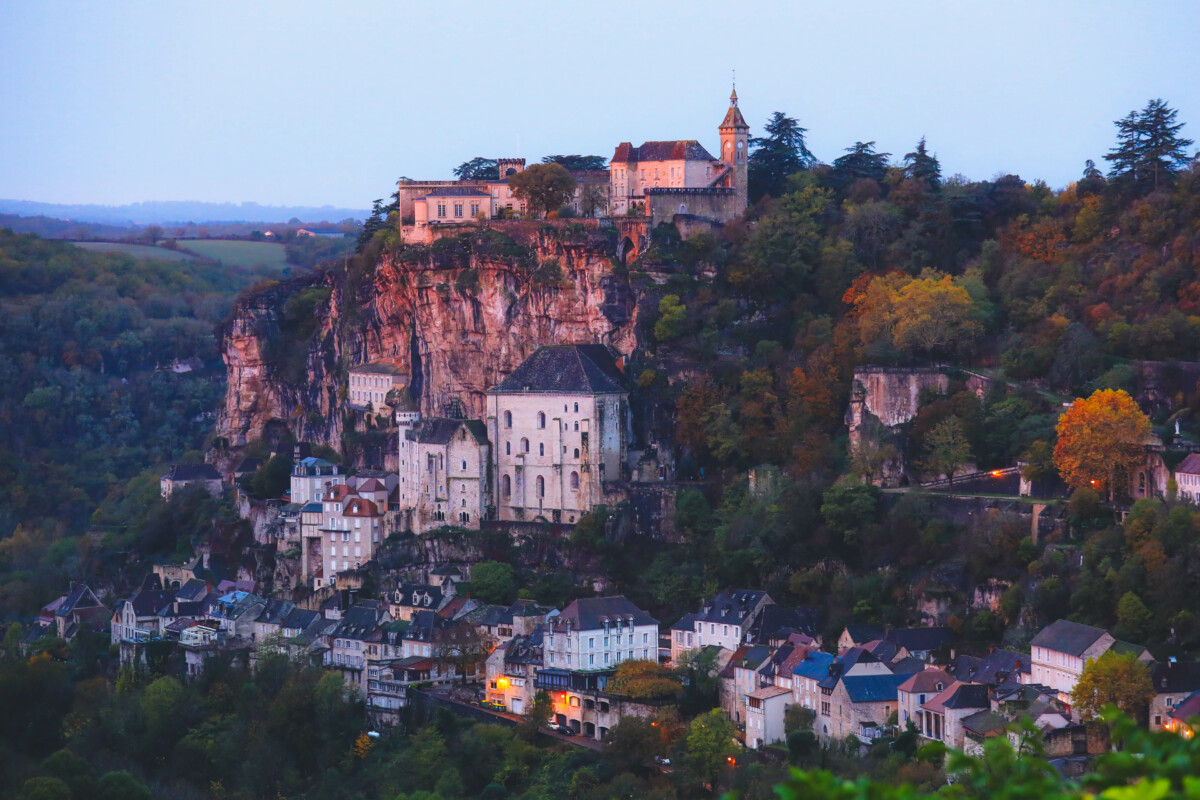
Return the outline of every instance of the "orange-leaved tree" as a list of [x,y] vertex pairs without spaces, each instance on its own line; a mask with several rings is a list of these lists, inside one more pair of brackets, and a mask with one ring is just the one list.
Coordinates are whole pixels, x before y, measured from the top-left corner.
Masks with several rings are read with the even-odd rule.
[[1130,477],[1146,457],[1145,446],[1151,434],[1150,422],[1126,391],[1106,389],[1096,391],[1086,399],[1078,399],[1060,417],[1056,425],[1057,441],[1054,450],[1054,463],[1063,479],[1074,488],[1088,486],[1099,492],[1108,492],[1111,498],[1114,491],[1125,487]]

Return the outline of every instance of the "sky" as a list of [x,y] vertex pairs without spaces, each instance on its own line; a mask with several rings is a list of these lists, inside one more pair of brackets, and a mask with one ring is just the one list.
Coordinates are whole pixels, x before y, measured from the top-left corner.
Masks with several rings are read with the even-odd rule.
[[772,111],[784,111],[807,127],[810,151],[827,163],[859,139],[902,158],[923,135],[946,173],[982,180],[1007,171],[1060,188],[1079,176],[1088,157],[1100,163],[1114,141],[1113,121],[1159,96],[1178,109],[1191,139],[1200,139],[1200,2],[972,1],[659,2],[452,2],[302,2],[79,2],[0,0],[0,197],[48,202],[120,204],[158,199],[363,207],[393,191],[396,178],[450,178],[452,167],[475,156],[521,156],[533,161],[552,153],[610,155],[621,140],[697,139],[714,153],[735,69],[740,107],[756,136]]

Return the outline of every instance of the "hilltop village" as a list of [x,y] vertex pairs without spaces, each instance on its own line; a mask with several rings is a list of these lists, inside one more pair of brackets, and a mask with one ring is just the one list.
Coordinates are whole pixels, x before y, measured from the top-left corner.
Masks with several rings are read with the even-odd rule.
[[[121,579],[76,581],[9,637],[31,664],[60,640],[73,649],[108,647],[122,692],[166,678],[194,688],[246,676],[316,673],[328,695],[362,706],[363,736],[325,759],[335,785],[378,741],[461,734],[448,719],[514,729],[530,740],[626,760],[632,795],[686,774],[692,796],[746,784],[784,764],[896,773],[932,785],[948,779],[937,745],[981,757],[1002,742],[1035,749],[1063,777],[1086,775],[1115,744],[1100,711],[1111,700],[1142,730],[1192,739],[1200,702],[1200,621],[1192,608],[1200,493],[1200,363],[1182,360],[1200,339],[1200,282],[1184,283],[1195,252],[1196,167],[1178,167],[1178,189],[1135,196],[1094,169],[1059,194],[1009,175],[982,184],[944,178],[923,140],[898,166],[860,141],[830,165],[817,164],[782,114],[754,141],[733,92],[717,132],[715,157],[696,139],[618,143],[605,169],[571,169],[557,208],[539,207],[521,178],[546,167],[510,157],[460,180],[401,180],[345,261],[243,292],[221,330],[226,395],[202,454],[162,469],[150,522],[108,526],[98,511],[88,542],[154,541],[153,564],[132,545],[110,556]],[[751,181],[752,153],[770,149],[772,139],[793,142],[770,195]],[[1178,304],[1146,319],[1144,298],[1178,283]],[[533,779],[515,767],[496,768],[493,796]],[[1072,281],[1091,270],[1099,296],[1049,283]],[[601,798],[603,781],[591,777],[572,797]],[[214,752],[216,737],[175,752]],[[31,392],[25,404],[41,410],[53,403]],[[209,715],[228,722],[238,699]]]

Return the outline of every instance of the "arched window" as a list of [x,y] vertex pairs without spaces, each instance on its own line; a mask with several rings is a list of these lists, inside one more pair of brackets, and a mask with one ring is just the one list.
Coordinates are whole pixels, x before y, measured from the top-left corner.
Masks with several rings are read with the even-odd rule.
[[504,422],[506,428],[512,428],[512,416],[511,411],[504,411]]
[[544,443],[539,443],[539,456],[544,456],[545,452]]
[[543,476],[538,476],[536,480],[536,496],[539,498],[543,498],[545,493],[545,484]]
[[511,442],[507,441],[506,440],[505,445],[506,455],[511,455]]
[[511,478],[508,474],[502,476],[502,496],[508,499],[511,495]]
[[575,459],[580,457],[580,449],[578,448],[574,448],[574,455]]
[[461,464],[461,468],[465,471],[467,468],[467,464],[466,460],[462,460]]
[[572,471],[570,474],[570,488],[573,490],[578,490],[579,486],[579,476],[578,472]]
[[578,413],[579,409],[579,405],[578,402],[574,402],[574,412]]
[[574,431],[579,431],[579,422],[576,420],[574,423]]
[[681,204],[679,208],[679,213],[682,214],[686,214],[687,212],[687,208],[686,204]]
[[528,453],[530,450],[530,444],[528,438],[521,438],[521,452]]
[[537,416],[537,427],[540,429],[544,429],[546,426],[546,416],[544,412],[539,412]]

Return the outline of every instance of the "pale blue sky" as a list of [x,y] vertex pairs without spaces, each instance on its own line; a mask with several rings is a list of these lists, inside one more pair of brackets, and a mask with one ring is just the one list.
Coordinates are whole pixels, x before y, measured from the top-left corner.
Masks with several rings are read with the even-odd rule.
[[1113,142],[1112,121],[1157,96],[1168,100],[1200,141],[1200,2],[899,2],[493,2],[75,2],[0,0],[0,197],[56,202],[124,203],[147,200],[199,200],[362,207],[391,191],[396,176],[447,178],[453,166],[475,155],[599,154],[608,157],[621,140],[697,138],[715,153],[717,128],[727,104],[731,69],[736,68],[741,108],[756,134],[771,111],[783,110],[808,126],[810,150],[827,162],[856,140],[876,140],[880,149],[902,156],[924,134],[946,171],[984,179],[1004,170],[1061,187],[1078,176],[1087,157],[1099,161]]

